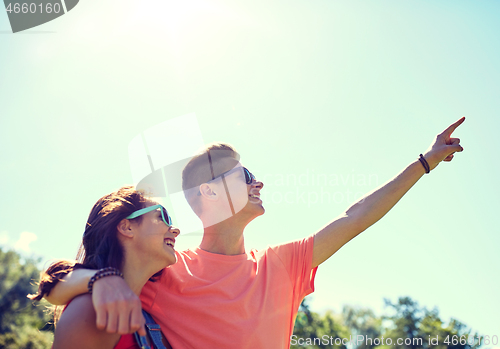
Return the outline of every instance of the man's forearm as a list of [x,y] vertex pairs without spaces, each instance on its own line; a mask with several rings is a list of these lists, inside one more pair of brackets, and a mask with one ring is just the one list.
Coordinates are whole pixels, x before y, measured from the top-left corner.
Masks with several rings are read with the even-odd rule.
[[425,172],[421,163],[417,160],[391,180],[374,191],[370,193],[353,205],[345,212],[315,234],[312,266],[315,267],[322,263],[349,241],[375,223],[385,215],[401,198],[422,176]]
[[[419,160],[415,160],[393,179],[366,196],[353,205],[339,217],[314,234],[313,267],[319,265],[332,255],[346,243],[383,217],[426,172],[423,165]],[[454,130],[465,121],[464,116],[443,131],[441,134],[437,135],[433,143],[423,157],[426,162],[427,171],[432,170],[442,161],[448,162],[453,159],[454,153],[464,151],[459,139],[450,137]]]
[[[141,310],[141,302],[139,298],[130,288],[124,279],[120,276],[107,275],[108,276],[99,279],[93,284],[92,301],[96,314],[96,327],[101,330],[105,329],[109,333],[119,333],[124,334],[139,331],[140,335],[145,336],[144,320]],[[57,305],[62,305],[67,303],[77,296],[88,292],[88,282],[95,274],[97,270],[83,269],[77,269],[70,273],[53,288],[48,296],[44,297],[51,303]]]
[[416,160],[395,177],[374,191],[368,194],[347,210],[346,215],[353,223],[357,228],[358,234],[372,225],[382,218],[426,172],[420,161]]
[[49,295],[45,296],[48,302],[55,305],[62,305],[67,304],[71,300],[77,296],[84,293],[88,292],[87,286],[90,279],[96,272],[96,270],[84,269],[77,269],[65,276],[62,280],[57,283],[51,291]]

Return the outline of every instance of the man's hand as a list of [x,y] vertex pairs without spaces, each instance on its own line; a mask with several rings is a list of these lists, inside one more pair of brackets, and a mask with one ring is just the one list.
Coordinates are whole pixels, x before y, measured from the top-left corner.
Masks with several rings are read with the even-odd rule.
[[451,125],[440,134],[436,136],[436,138],[434,142],[427,151],[424,155],[424,157],[427,161],[431,170],[435,168],[441,161],[446,161],[448,162],[452,160],[455,152],[460,152],[464,150],[460,145],[460,138],[451,138],[451,135],[458,126],[464,122],[465,116],[458,120],[458,121]]
[[145,320],[142,314],[141,302],[139,298],[129,287],[123,278],[116,276],[109,276],[96,281],[93,286],[92,300],[96,313],[96,324],[97,328],[102,330],[106,329],[107,333],[116,333],[123,334],[132,333],[138,331],[140,335],[146,336],[145,326]]

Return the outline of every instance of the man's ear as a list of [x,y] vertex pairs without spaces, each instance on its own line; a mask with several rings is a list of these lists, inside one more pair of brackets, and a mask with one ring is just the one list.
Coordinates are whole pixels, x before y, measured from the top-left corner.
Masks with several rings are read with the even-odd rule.
[[129,237],[133,237],[134,235],[134,231],[131,222],[127,219],[123,219],[118,223],[117,228],[118,232],[124,236]]
[[200,185],[199,189],[202,196],[211,201],[216,201],[218,200],[218,196],[214,190],[214,188],[210,185],[206,183]]

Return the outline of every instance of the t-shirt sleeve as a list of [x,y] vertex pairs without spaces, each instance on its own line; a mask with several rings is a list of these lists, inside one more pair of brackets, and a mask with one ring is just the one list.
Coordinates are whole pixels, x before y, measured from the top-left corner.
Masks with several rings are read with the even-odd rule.
[[312,268],[312,260],[314,241],[314,237],[312,236],[307,238],[271,247],[269,248],[279,257],[289,274],[292,284],[296,300],[301,301],[306,296],[314,291],[314,281],[317,268],[318,267]]

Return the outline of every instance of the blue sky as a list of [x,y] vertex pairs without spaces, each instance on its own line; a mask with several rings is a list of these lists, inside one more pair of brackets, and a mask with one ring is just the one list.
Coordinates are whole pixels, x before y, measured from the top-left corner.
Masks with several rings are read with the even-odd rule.
[[[314,310],[341,309],[343,304],[366,306],[382,313],[384,296],[393,300],[406,294],[429,308],[438,307],[444,320],[454,317],[486,335],[499,335],[500,308],[498,199],[500,192],[496,183],[500,173],[495,136],[499,126],[500,3],[493,1],[296,1],[262,1],[186,0],[179,4],[171,1],[85,0],[55,21],[12,35],[6,12],[0,12],[0,160],[3,196],[0,202],[0,244],[47,259],[75,257],[88,212],[99,197],[133,181],[127,152],[130,141],[143,131],[179,116],[194,113],[204,142],[222,141],[231,143],[241,152],[243,164],[264,181],[263,200],[267,212],[246,228],[246,246],[258,248],[308,236],[343,212],[355,199],[389,180],[428,148],[436,134],[464,115],[467,121],[455,132],[466,150],[421,179],[386,217],[345,246],[319,269],[311,302]],[[201,235],[190,234],[179,237],[176,248],[196,246]],[[175,152],[179,144],[170,142],[164,152]],[[174,140],[174,130],[164,136]]]

